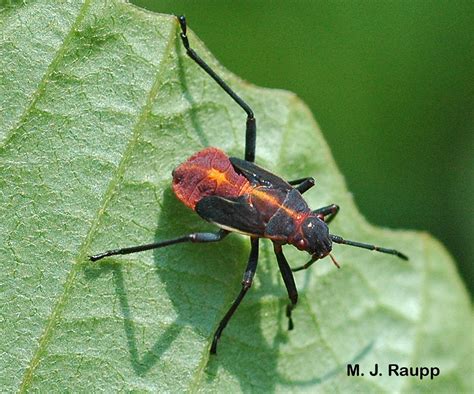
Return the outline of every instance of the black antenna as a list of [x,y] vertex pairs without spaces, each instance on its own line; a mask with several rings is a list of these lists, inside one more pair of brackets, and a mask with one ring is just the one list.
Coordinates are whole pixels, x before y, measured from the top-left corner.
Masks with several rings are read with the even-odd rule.
[[389,254],[395,255],[404,260],[408,260],[408,257],[402,253],[398,251],[393,249],[389,249],[369,244],[354,241],[346,240],[341,237],[336,235],[330,234],[329,236],[334,243],[342,244],[357,247]]

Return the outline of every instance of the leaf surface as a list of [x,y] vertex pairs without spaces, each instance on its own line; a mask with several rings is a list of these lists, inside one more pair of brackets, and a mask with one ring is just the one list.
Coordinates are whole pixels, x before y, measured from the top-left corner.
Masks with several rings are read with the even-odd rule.
[[[221,338],[218,357],[208,356],[213,332],[238,291],[249,248],[245,237],[234,235],[215,245],[185,245],[90,263],[86,256],[114,247],[139,244],[213,228],[176,200],[170,189],[171,170],[203,146],[217,146],[232,155],[243,156],[245,115],[183,52],[176,21],[172,16],[150,14],[120,1],[54,2],[13,3],[0,12],[0,125],[0,284],[2,335],[0,341],[0,386],[6,391],[192,391],[224,390],[261,391],[472,391],[472,319],[470,302],[447,251],[427,234],[372,228],[359,214],[313,118],[301,101],[291,93],[253,87],[224,70],[191,32],[191,44],[255,110],[258,122],[257,163],[288,179],[314,175],[318,185],[306,194],[312,208],[337,202],[343,209],[331,226],[331,232],[353,239],[396,248],[409,255],[411,261],[336,245],[333,252],[343,267],[337,271],[326,259],[296,276],[301,299],[294,315],[296,329],[288,334],[284,309],[288,298],[269,244],[263,241],[256,282]],[[441,373],[434,380],[386,375],[389,362],[405,366],[439,367]],[[380,364],[384,377],[346,377],[346,364],[359,362],[362,372]],[[284,250],[291,265],[298,266],[308,257],[289,246]]]

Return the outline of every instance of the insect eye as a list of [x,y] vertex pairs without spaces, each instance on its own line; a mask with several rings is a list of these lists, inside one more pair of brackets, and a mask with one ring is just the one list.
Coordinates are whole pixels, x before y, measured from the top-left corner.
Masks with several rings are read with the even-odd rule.
[[300,249],[304,250],[306,248],[307,244],[307,242],[303,239],[302,239],[298,241],[297,246]]

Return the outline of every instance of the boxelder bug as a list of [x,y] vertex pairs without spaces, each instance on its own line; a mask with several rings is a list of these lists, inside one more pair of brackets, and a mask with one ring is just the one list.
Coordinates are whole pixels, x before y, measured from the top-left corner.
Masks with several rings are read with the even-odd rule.
[[[188,56],[196,62],[247,114],[246,129],[245,160],[227,156],[221,150],[209,147],[195,154],[173,171],[173,191],[180,200],[204,219],[221,227],[220,231],[213,233],[193,233],[177,238],[149,244],[107,251],[90,257],[94,262],[107,256],[129,254],[185,242],[203,243],[222,241],[231,231],[250,235],[251,248],[247,266],[243,277],[241,291],[220,323],[214,335],[210,352],[215,355],[218,341],[224,329],[250,287],[257,269],[259,238],[267,238],[272,241],[279,268],[290,299],[286,312],[289,322],[289,330],[293,329],[292,312],[297,302],[298,296],[292,272],[308,268],[316,261],[329,255],[335,265],[339,266],[331,254],[332,243],[348,245],[394,255],[406,260],[406,256],[398,251],[359,242],[346,240],[339,236],[329,233],[328,225],[339,211],[339,207],[334,204],[311,211],[301,195],[314,186],[314,179],[310,177],[290,181],[286,181],[254,164],[256,140],[256,120],[251,109],[196,53],[189,45],[185,16],[180,16],[181,38]],[[283,244],[290,244],[310,254],[311,258],[305,265],[291,269],[282,251]]]

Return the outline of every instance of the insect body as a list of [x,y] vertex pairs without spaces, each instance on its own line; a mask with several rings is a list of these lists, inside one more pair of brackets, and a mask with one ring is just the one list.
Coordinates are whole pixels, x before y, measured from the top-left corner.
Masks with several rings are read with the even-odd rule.
[[229,158],[221,151],[215,148],[207,148],[194,155],[173,171],[173,189],[178,198],[186,205],[193,209],[203,218],[226,230],[237,232],[257,237],[270,239],[279,244],[292,244],[299,249],[308,251],[317,258],[325,257],[331,250],[331,241],[328,228],[324,221],[324,215],[311,212],[300,192],[287,182],[250,162],[236,158]]
[[[172,239],[149,244],[111,250],[89,257],[94,261],[113,255],[126,254],[164,247],[185,242],[204,243],[221,241],[231,232],[238,232],[250,236],[251,248],[247,266],[243,276],[241,291],[220,323],[214,335],[210,351],[216,353],[218,340],[230,319],[251,286],[256,270],[258,261],[259,239],[266,238],[272,241],[278,265],[290,299],[286,312],[289,322],[289,329],[293,329],[292,311],[297,302],[298,295],[292,272],[308,268],[316,261],[329,255],[334,263],[339,266],[330,253],[333,243],[344,244],[395,255],[403,259],[408,259],[405,255],[393,249],[384,248],[364,243],[346,240],[337,235],[330,234],[328,226],[339,211],[339,207],[333,204],[314,210],[309,208],[302,195],[314,185],[314,181],[311,177],[287,181],[254,164],[256,135],[256,121],[252,110],[190,47],[187,35],[185,17],[178,17],[181,28],[181,38],[187,54],[192,59],[212,78],[221,86],[224,90],[247,114],[246,131],[245,160],[227,156],[224,152],[216,148],[206,148],[192,156],[173,171],[173,191],[180,200],[204,219],[217,225],[221,229],[214,233],[208,232],[194,233]],[[305,265],[291,269],[281,249],[283,244],[290,244],[310,254],[311,258]]]

